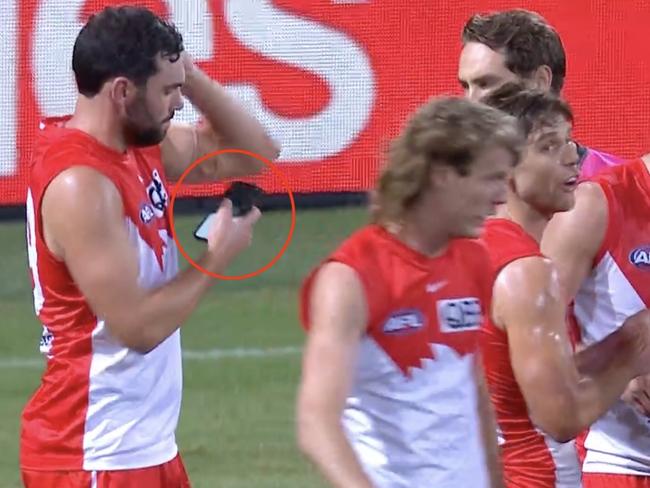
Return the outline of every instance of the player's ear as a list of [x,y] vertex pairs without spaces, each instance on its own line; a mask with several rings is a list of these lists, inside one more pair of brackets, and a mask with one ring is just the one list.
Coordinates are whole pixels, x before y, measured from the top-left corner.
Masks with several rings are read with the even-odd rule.
[[430,187],[435,190],[446,186],[451,176],[451,172],[455,170],[451,166],[443,164],[434,164],[431,165],[429,177],[430,177]]
[[109,90],[110,96],[114,103],[122,106],[130,104],[137,95],[137,88],[134,83],[125,77],[115,77],[110,83]]
[[532,77],[532,81],[535,88],[545,91],[550,91],[551,87],[552,79],[552,72],[550,67],[546,65],[542,65],[537,68],[534,73]]

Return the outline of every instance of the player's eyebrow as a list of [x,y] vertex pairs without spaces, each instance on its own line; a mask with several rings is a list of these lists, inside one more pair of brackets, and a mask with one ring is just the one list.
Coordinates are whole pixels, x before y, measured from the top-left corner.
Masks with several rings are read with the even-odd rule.
[[165,90],[169,90],[177,88],[181,88],[183,85],[183,83],[172,83],[174,84],[166,85],[164,87]]
[[480,84],[482,83],[488,85],[494,84],[498,81],[498,77],[491,75],[483,75],[469,80],[460,78],[458,80],[461,86],[466,86],[470,83],[475,84]]

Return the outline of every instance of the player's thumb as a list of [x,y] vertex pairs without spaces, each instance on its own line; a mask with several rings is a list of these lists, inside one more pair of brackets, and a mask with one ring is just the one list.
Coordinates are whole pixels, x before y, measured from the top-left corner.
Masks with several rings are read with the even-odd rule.
[[228,217],[232,217],[232,202],[229,198],[224,198],[220,204],[220,205],[217,211],[217,217],[221,216]]

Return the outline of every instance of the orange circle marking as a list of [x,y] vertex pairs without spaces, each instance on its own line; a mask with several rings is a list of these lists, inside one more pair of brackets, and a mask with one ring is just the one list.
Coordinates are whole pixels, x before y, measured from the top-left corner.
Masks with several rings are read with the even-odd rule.
[[[205,155],[193,162],[184,172],[174,186],[172,190],[170,204],[170,222],[173,238],[180,252],[191,265],[198,270],[203,273],[214,278],[224,280],[242,280],[254,277],[266,271],[276,264],[285,252],[289,245],[292,239],[295,227],[296,217],[296,210],[293,192],[290,188],[288,182],[278,167],[267,159],[257,154],[245,150],[235,149],[227,149],[212,152]],[[288,235],[282,247],[272,260],[260,269],[246,274],[230,276],[218,274],[207,270],[194,261],[187,253],[179,241],[176,232],[174,222],[174,208],[175,200],[181,185],[189,173],[200,164],[210,158],[227,153],[237,153],[244,154],[257,159],[265,164],[271,171],[276,176],[281,180],[289,196],[291,207],[291,223]]]

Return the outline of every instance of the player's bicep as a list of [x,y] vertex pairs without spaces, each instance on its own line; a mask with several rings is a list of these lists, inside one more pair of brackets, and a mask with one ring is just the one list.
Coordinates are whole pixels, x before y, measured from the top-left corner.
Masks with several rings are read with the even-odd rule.
[[303,357],[303,368],[298,403],[299,417],[303,419],[317,415],[338,416],[344,404],[351,382],[359,343],[367,322],[367,313],[364,294],[360,280],[355,272],[348,266],[338,263],[328,263],[319,272],[315,279],[310,300],[309,329]]
[[137,284],[138,272],[137,252],[131,244],[126,227],[120,195],[115,187],[107,178],[91,168],[75,167],[59,175],[49,186],[44,196],[42,205],[43,225],[66,265],[73,279],[96,315],[106,319],[107,323],[122,323],[127,317],[132,306],[140,297],[141,291]]
[[520,259],[509,265],[500,273],[495,286],[495,302],[501,322],[507,333],[510,351],[510,358],[514,374],[534,418],[543,424],[554,415],[561,413],[572,399],[571,392],[567,389],[571,375],[576,376],[565,321],[565,311],[557,275],[551,263],[539,257]]
[[564,297],[567,303],[571,301],[592,269],[593,261],[605,237],[608,210],[605,197],[600,187],[593,183],[583,183],[576,191],[576,202],[574,208],[570,211],[556,214],[546,228],[541,244],[542,252],[553,261],[558,271]]

